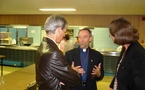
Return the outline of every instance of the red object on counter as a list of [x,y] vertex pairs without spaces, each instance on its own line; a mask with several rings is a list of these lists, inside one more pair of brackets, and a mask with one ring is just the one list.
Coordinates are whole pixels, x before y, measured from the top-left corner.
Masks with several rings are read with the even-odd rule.
[[144,43],[144,40],[142,40],[141,43]]

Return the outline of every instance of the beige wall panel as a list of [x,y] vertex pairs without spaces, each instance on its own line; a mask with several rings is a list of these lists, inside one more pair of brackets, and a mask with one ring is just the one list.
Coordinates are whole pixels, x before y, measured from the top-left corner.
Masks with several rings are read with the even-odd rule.
[[44,24],[46,20],[50,15],[39,15],[40,20],[39,18],[39,24],[37,25],[41,24],[39,25],[44,25]]
[[[67,20],[69,24],[70,25],[85,26],[89,26],[104,27],[108,27],[111,21],[120,17],[123,17],[129,20],[132,24],[134,26],[137,28],[140,34],[140,40],[143,39],[145,40],[145,22],[142,21],[142,15],[63,15]],[[45,21],[50,15],[0,15],[0,23],[1,25],[10,24],[20,24],[37,25],[44,25]]]
[[133,15],[123,15],[125,16],[121,16],[123,17],[130,21],[131,23],[134,27],[138,27],[139,21],[139,16]]
[[107,20],[104,19],[105,17],[101,15],[97,15],[99,16],[96,16],[97,27],[107,26],[105,24],[105,22]]
[[[25,15],[17,15],[19,16],[15,16],[14,19],[14,23],[11,24],[27,24],[28,21],[30,21],[26,18],[29,16]],[[22,18],[23,18],[23,19],[22,20]]]
[[139,31],[140,38],[139,39],[140,43],[143,39],[145,44],[145,21],[141,21],[139,25],[138,31]]
[[75,15],[70,18],[72,18],[70,22],[69,20],[70,25],[69,23],[70,26],[72,22],[72,25],[80,25],[78,24],[82,25],[83,24],[83,20],[82,15]]
[[74,25],[78,26],[78,25],[82,26],[83,25],[87,25],[87,22],[88,18],[84,15],[63,15],[67,20],[69,24],[70,25]]
[[67,16],[68,15],[63,15],[65,19],[66,17],[67,22],[68,20],[69,25],[73,25],[75,17],[71,16],[73,15]]
[[88,15],[87,18],[88,16],[88,20],[85,22],[87,22],[86,26],[96,26],[97,21],[96,20],[96,15]]
[[[82,21],[82,26],[88,26],[88,16],[86,15],[82,15],[82,19],[81,17]],[[78,25],[79,25],[79,24],[78,23]]]
[[15,16],[13,15],[8,16],[10,15],[2,15],[4,16],[0,16],[0,24],[13,24],[14,22],[15,17],[14,19]]

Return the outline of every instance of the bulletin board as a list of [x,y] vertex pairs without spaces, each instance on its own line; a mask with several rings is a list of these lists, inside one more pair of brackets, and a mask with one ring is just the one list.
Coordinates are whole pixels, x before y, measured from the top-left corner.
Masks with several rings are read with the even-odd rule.
[[66,33],[68,33],[70,37],[73,37],[74,35],[74,29],[67,29]]

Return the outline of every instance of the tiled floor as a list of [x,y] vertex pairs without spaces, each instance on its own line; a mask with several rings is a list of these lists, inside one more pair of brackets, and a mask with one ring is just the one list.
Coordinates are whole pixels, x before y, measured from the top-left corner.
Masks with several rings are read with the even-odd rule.
[[0,85],[0,90],[26,90],[26,89],[28,85],[29,84],[34,81],[35,81],[35,67],[34,65],[30,65],[30,66],[22,68],[18,67],[10,67],[4,66],[4,74],[5,74],[3,78],[4,82],[4,83]]
[[[97,81],[98,90],[109,90],[109,85],[113,77],[114,76],[104,76],[103,80],[102,80],[98,82]],[[3,67],[4,72],[3,70],[4,75],[14,72],[17,70],[21,69],[23,68],[18,67],[4,66]]]
[[98,90],[109,90],[109,87],[111,80],[112,82],[113,76],[104,76],[104,77],[101,81],[97,82]]

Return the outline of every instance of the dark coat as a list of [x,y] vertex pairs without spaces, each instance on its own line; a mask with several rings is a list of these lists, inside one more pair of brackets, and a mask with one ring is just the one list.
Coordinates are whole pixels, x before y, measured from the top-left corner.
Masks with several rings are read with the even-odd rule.
[[[44,38],[40,46],[37,51],[36,62],[36,80],[39,86],[39,90],[62,90],[62,87],[60,84],[60,82],[63,82],[65,85],[65,87],[72,87],[76,86],[80,82],[80,78],[78,73],[76,71],[72,70],[65,59],[64,55],[63,54],[59,49],[55,43],[50,39],[48,38]],[[64,90],[69,90],[67,89],[63,89]]]
[[[86,84],[87,90],[97,90],[96,81],[101,80],[104,76],[103,62],[103,58],[102,54],[97,51],[90,48],[89,49],[89,59],[88,64],[87,77]],[[73,60],[75,65],[76,66],[81,66],[80,53],[80,48],[76,48],[67,52],[66,53],[65,55],[66,59],[71,66],[72,62]],[[92,77],[91,72],[92,74],[92,70],[94,67],[94,65],[97,65],[97,67],[100,62],[101,64],[101,76],[99,77]],[[82,85],[82,83],[81,83],[74,89],[72,90],[84,90],[80,88],[83,86]],[[81,80],[82,82],[82,77]]]
[[[123,60],[121,64],[117,74],[118,86],[118,90],[145,90],[145,50],[138,42],[134,42],[132,43],[131,43],[127,50]],[[111,84],[110,87],[113,88],[114,83],[114,79],[113,79]],[[122,55],[124,51],[124,49],[121,53],[120,59]]]

